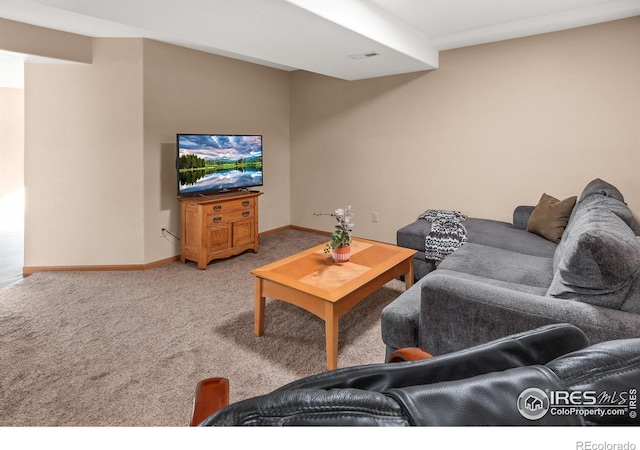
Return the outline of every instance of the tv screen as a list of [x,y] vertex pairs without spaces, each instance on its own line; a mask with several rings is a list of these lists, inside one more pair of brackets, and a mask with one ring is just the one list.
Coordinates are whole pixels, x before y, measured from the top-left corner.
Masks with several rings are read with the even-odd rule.
[[228,191],[239,190],[263,185],[262,135],[196,134],[177,134],[177,145],[178,195],[203,195]]

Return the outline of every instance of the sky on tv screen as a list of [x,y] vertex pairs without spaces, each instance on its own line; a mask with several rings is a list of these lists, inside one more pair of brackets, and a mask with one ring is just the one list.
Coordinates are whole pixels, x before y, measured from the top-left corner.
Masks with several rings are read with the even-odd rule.
[[178,135],[178,180],[179,184],[178,191],[179,195],[186,194],[195,194],[207,191],[236,189],[262,185],[262,140],[260,135]]
[[179,137],[179,148],[180,156],[184,155],[193,154],[205,159],[228,160],[232,161],[242,158],[249,158],[261,156],[262,150],[261,136],[209,135],[183,135]]

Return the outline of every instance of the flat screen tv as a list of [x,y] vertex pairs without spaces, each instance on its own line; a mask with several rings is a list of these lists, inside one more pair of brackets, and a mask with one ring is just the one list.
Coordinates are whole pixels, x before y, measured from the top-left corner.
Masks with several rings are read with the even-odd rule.
[[263,152],[261,135],[200,134],[177,134],[177,151],[178,195],[181,196],[214,194],[224,192],[241,190],[263,185]]

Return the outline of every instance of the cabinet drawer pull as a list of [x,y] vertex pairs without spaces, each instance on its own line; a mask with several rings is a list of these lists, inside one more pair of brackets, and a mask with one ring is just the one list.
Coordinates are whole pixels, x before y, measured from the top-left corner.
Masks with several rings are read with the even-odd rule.
[[214,223],[218,223],[223,219],[220,217],[215,217],[214,219],[213,217],[213,221]]
[[214,211],[220,211],[222,208],[222,206],[220,205],[215,205],[213,208]]
[[246,200],[242,202],[242,206],[246,207],[251,203],[247,200]]
[[250,214],[250,212],[248,211],[244,211],[242,214],[243,217],[248,217]]

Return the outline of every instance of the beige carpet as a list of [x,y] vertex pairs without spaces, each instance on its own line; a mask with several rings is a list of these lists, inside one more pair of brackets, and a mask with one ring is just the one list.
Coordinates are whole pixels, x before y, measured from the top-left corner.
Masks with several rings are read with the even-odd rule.
[[[0,289],[0,426],[183,426],[188,424],[195,385],[201,379],[218,376],[230,378],[231,402],[266,393],[290,381],[325,370],[324,324],[320,319],[296,307],[274,300],[267,299],[264,337],[253,336],[253,278],[249,270],[326,241],[327,236],[289,230],[262,238],[258,254],[248,253],[210,264],[206,271],[198,270],[195,263],[176,263],[146,271],[112,272],[47,272],[35,274],[16,284]],[[404,283],[394,280],[359,305],[340,320],[339,367],[382,362],[384,358],[384,346],[380,337],[380,311],[404,290]]]

